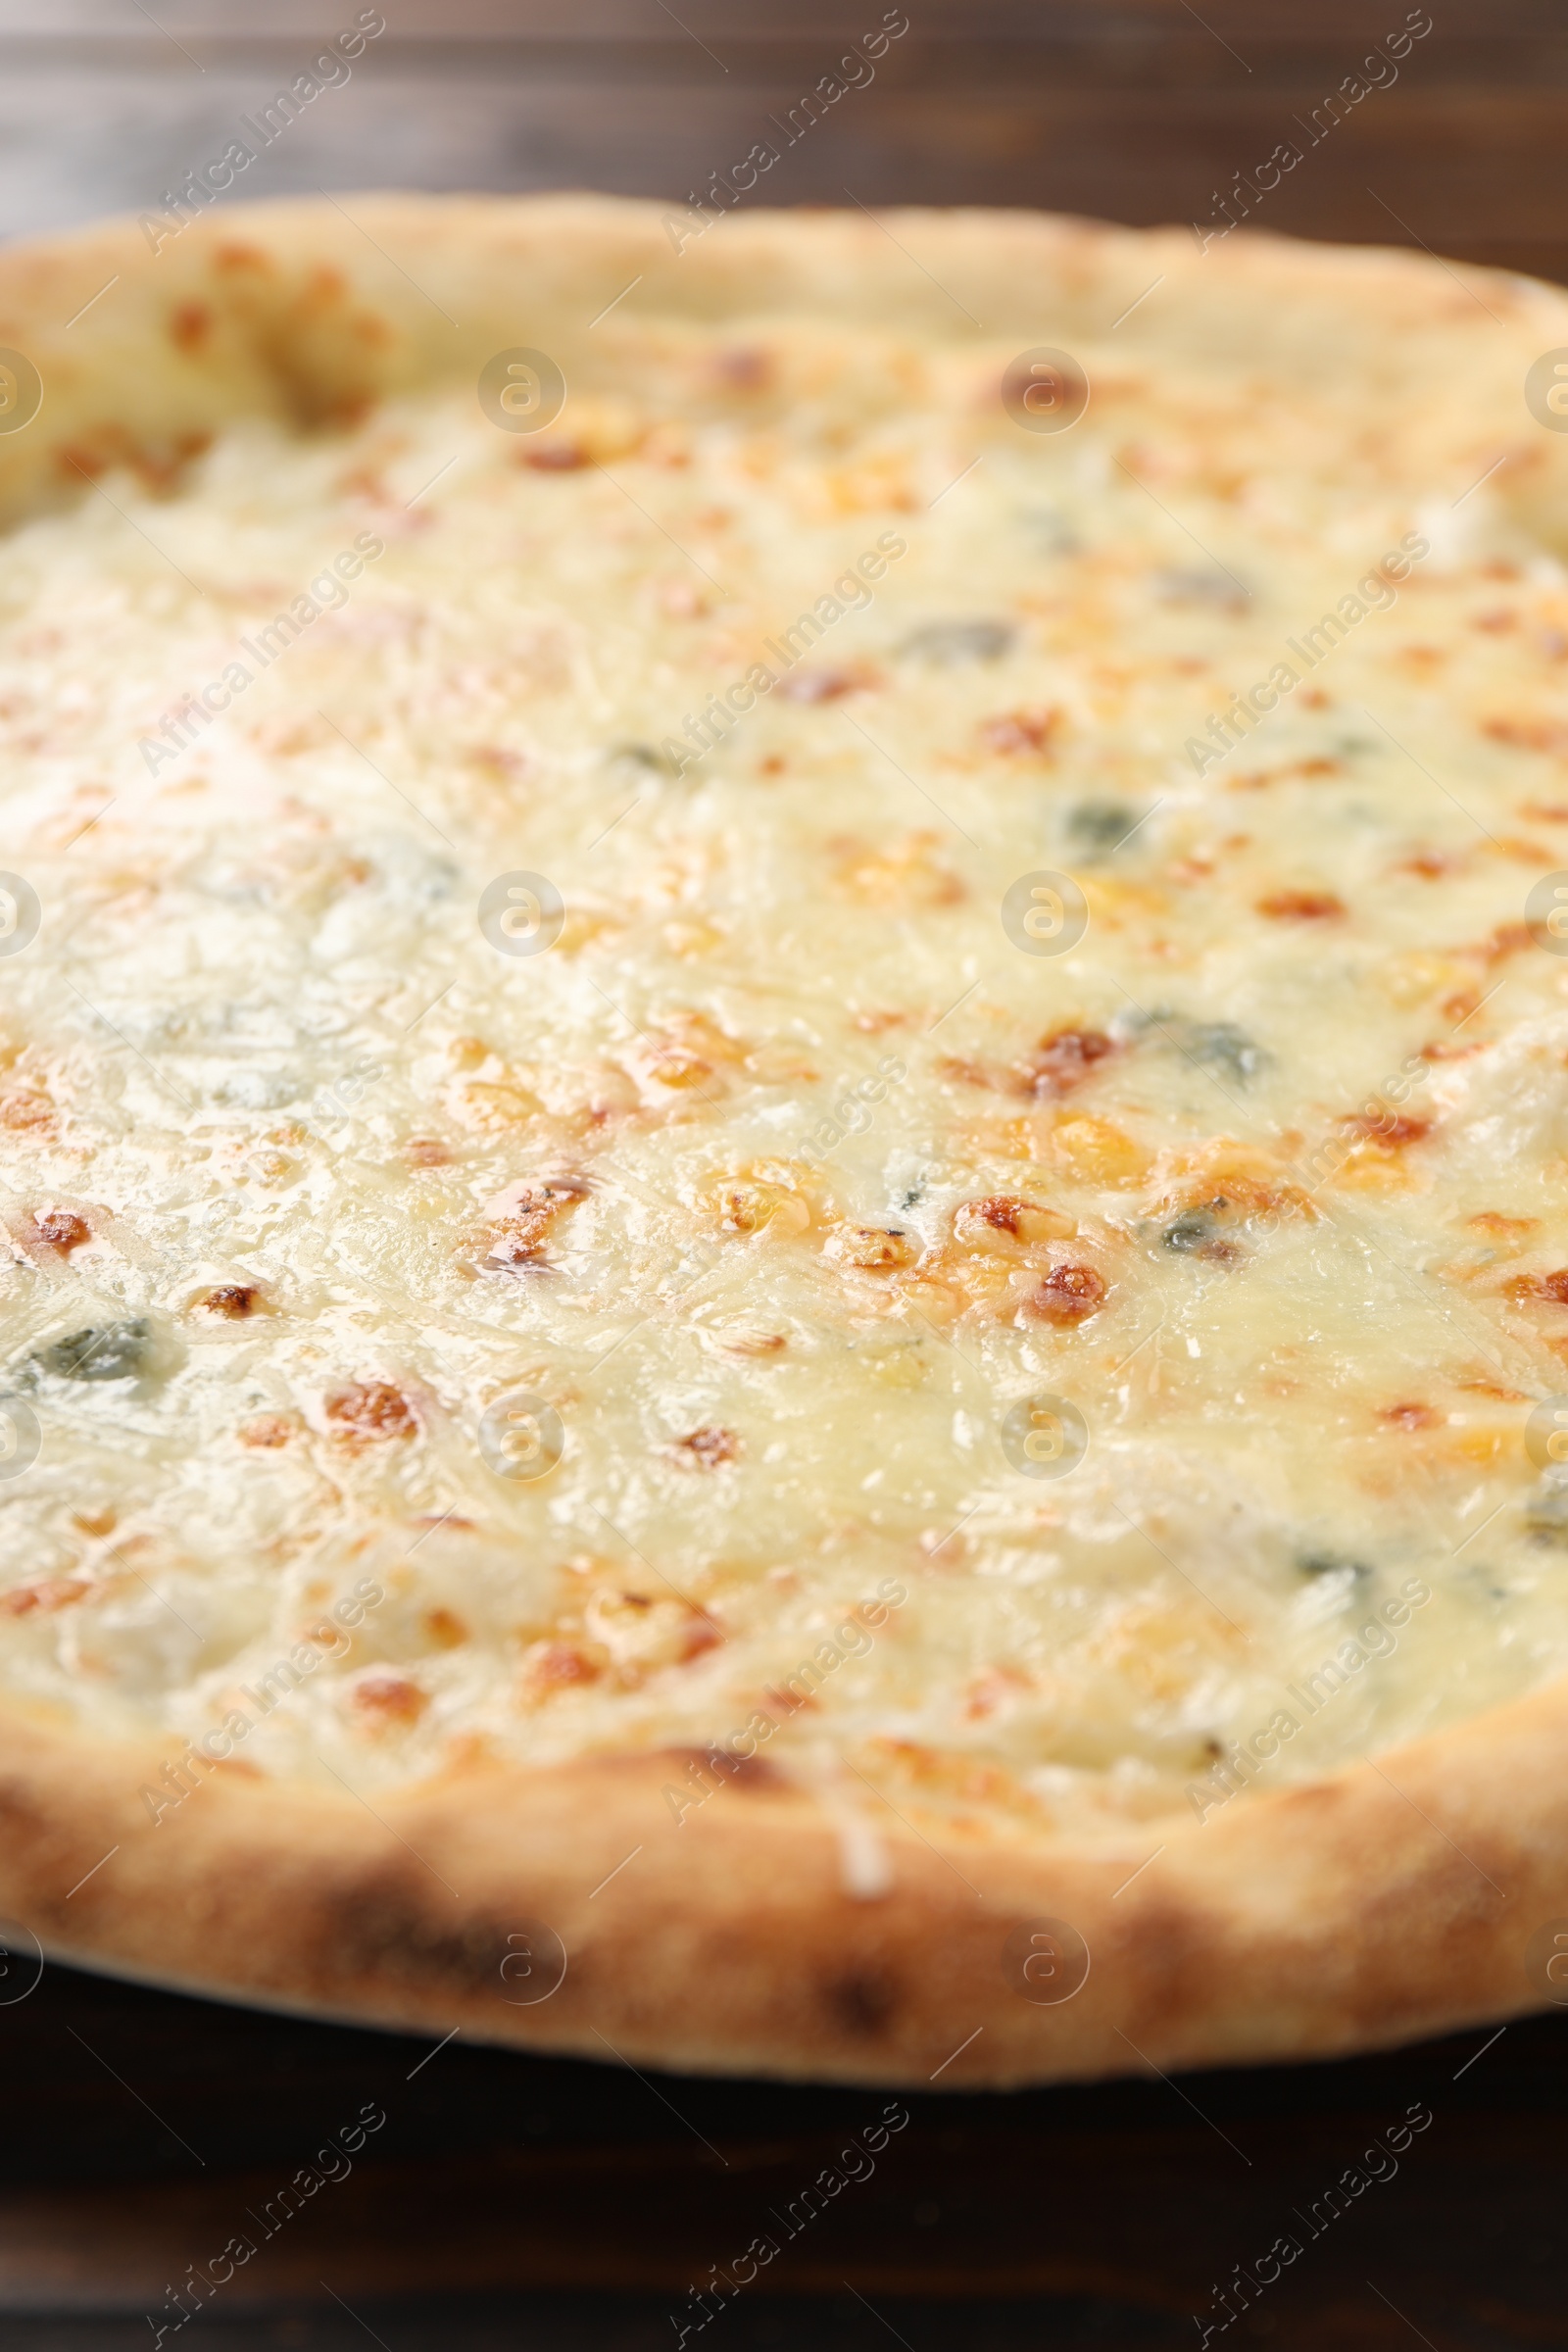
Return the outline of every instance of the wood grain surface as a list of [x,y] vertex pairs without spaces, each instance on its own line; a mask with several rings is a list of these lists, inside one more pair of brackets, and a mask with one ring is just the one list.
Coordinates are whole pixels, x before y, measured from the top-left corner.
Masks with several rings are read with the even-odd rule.
[[[1203,0],[1201,14],[1180,0],[907,0],[908,25],[861,86],[784,152],[761,185],[770,203],[918,202],[1038,206],[1129,221],[1217,221],[1216,200],[1288,141],[1302,153],[1272,195],[1242,197],[1257,222],[1295,234],[1413,245],[1561,277],[1568,274],[1568,44],[1554,0],[1432,0],[1431,28],[1332,129],[1324,103],[1412,13],[1406,0]],[[340,86],[324,91],[244,176],[246,195],[382,185],[513,190],[570,185],[679,198],[742,158],[884,13],[884,0],[681,0],[676,14],[661,0],[385,0],[386,24]],[[320,37],[355,23],[352,0],[274,0],[264,13],[233,0],[158,0],[155,22],[131,0],[0,0],[0,217],[13,234],[148,204],[232,138],[237,121],[307,68]]]
[[[1237,2266],[1255,2281],[1228,2336],[1292,2352],[1393,2352],[1424,2338],[1438,2352],[1568,2345],[1563,2222],[1568,2014],[1351,2063],[992,2095],[899,2094],[683,2079],[287,2021],[49,1969],[24,1996],[0,2009],[0,2305],[6,2345],[144,2342],[182,2308],[170,2294],[239,2239],[255,2250],[199,2300],[201,2340],[329,2343],[363,2326],[388,2345],[486,2342],[485,2327],[528,2316],[528,2345],[674,2346],[683,2323],[706,2351],[781,2342],[880,2343],[889,2328],[916,2352],[990,2344],[1170,2348],[1192,2344]],[[737,2292],[724,2286],[705,2328],[689,2290],[728,2274],[759,2237],[778,2249]],[[1265,2283],[1257,2263],[1282,2236],[1300,2249]]]
[[[0,1976],[0,2335],[5,2352],[129,2352],[176,2316],[168,2294],[247,2229],[258,2250],[187,2327],[209,2346],[627,2352],[689,2345],[929,2352],[1157,2352],[1209,2340],[1292,2352],[1488,2352],[1568,2345],[1568,2016],[1359,2063],[993,2097],[916,2098],[873,2169],[792,2235],[779,2220],[887,2105],[874,2094],[680,2081],[297,2024],[49,1971],[23,2001]],[[1431,0],[1431,31],[1331,129],[1320,110],[1408,15],[1406,0],[906,0],[907,25],[864,85],[782,150],[763,186],[770,203],[1033,205],[1144,223],[1240,219],[1292,234],[1403,244],[1568,279],[1568,48],[1560,0]],[[582,186],[681,198],[744,156],[883,14],[883,0],[383,0],[386,27],[245,174],[246,196],[395,185],[431,189]],[[0,0],[0,221],[12,236],[154,204],[359,15],[357,0]],[[368,2103],[387,2120],[284,2227],[250,2222]],[[1212,2297],[1285,2234],[1302,2250],[1225,2328]],[[780,2248],[752,2285],[702,2310],[687,2295],[766,2232]],[[1366,2154],[1412,2106],[1433,2117],[1390,2174]],[[1301,158],[1265,197],[1251,174],[1286,140]],[[1313,2230],[1324,2193],[1355,2167],[1366,2184]]]

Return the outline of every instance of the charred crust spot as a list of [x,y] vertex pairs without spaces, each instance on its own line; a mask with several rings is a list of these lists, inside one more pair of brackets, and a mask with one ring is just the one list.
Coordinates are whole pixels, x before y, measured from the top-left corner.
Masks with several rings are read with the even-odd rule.
[[71,1605],[88,1592],[90,1586],[82,1579],[46,1577],[12,1588],[0,1595],[0,1613],[13,1616],[21,1616],[36,1612],[52,1612]]
[[55,1115],[51,1103],[42,1094],[20,1091],[0,1100],[0,1124],[15,1131],[43,1130],[52,1127]]
[[535,1646],[528,1654],[525,1665],[525,1684],[534,1696],[545,1697],[553,1690],[590,1684],[600,1679],[605,1668],[576,1644],[564,1642],[546,1642]]
[[718,1342],[725,1353],[742,1358],[760,1358],[780,1352],[788,1347],[788,1337],[783,1334],[746,1330],[729,1332]]
[[591,1190],[590,1182],[580,1175],[559,1174],[542,1180],[536,1187],[529,1187],[525,1200],[526,1208],[543,1208],[553,1210],[572,1205],[588,1198]]
[[1376,1114],[1349,1114],[1340,1121],[1341,1126],[1360,1140],[1380,1143],[1392,1149],[1418,1142],[1430,1132],[1433,1123],[1430,1119],[1385,1112]]
[[740,393],[759,393],[769,388],[774,378],[774,365],[771,353],[754,348],[737,348],[718,353],[712,363],[714,375],[725,389]]
[[1410,1430],[1430,1429],[1439,1425],[1445,1417],[1426,1402],[1405,1401],[1379,1410],[1378,1418],[1394,1426]]
[[689,1619],[681,1640],[676,1663],[688,1664],[710,1650],[721,1645],[725,1639],[724,1631],[710,1615],[703,1613]]
[[33,1217],[30,1238],[35,1245],[66,1254],[92,1239],[91,1230],[84,1219],[74,1212],[62,1208],[38,1210]]
[[713,1469],[736,1460],[742,1447],[736,1433],[715,1425],[704,1425],[678,1441],[670,1448],[671,1455],[681,1467],[699,1469]]
[[550,1272],[543,1246],[550,1236],[557,1217],[588,1197],[590,1187],[581,1177],[566,1175],[532,1183],[515,1184],[493,1207],[500,1211],[488,1229],[488,1250],[482,1262],[487,1271],[515,1274]]
[[411,1164],[416,1167],[432,1167],[448,1164],[451,1156],[447,1147],[436,1138],[416,1137],[409,1140],[405,1147],[405,1153]]
[[1094,1065],[1115,1053],[1115,1043],[1106,1033],[1065,1027],[1047,1035],[1022,1066],[1026,1091],[1040,1096],[1061,1096],[1082,1081]]
[[1534,945],[1534,936],[1527,922],[1498,924],[1488,941],[1483,952],[1489,966],[1512,955]]
[[1052,1238],[1062,1238],[1073,1230],[1072,1221],[1042,1202],[1013,1195],[994,1195],[961,1201],[953,1211],[953,1236],[958,1247],[1017,1254],[1010,1245],[1035,1245]]
[[858,689],[864,681],[859,673],[843,669],[825,669],[813,671],[808,670],[781,681],[778,691],[783,700],[806,705],[813,705],[842,699]]
[[548,442],[521,453],[519,463],[532,469],[546,471],[565,471],[583,469],[589,463],[586,453],[575,443]]
[[4,1834],[8,1852],[14,1861],[20,1861],[25,1852],[41,1847],[47,1852],[58,1835],[58,1826],[24,1777],[0,1777],[0,1828]]
[[199,301],[188,301],[178,305],[171,316],[169,331],[172,341],[178,350],[189,353],[197,349],[207,340],[213,325],[213,315],[207,305]]
[[205,1294],[198,1303],[207,1311],[227,1319],[243,1319],[252,1313],[259,1295],[257,1287],[242,1285],[222,1285]]
[[[722,1767],[739,1787],[753,1790],[782,1789],[789,1786],[787,1777],[775,1764],[760,1756],[743,1757],[730,1755],[722,1757]],[[719,1761],[719,1751],[709,1751],[714,1762]]]
[[397,1387],[383,1380],[354,1384],[326,1398],[325,1415],[343,1434],[364,1440],[410,1439],[417,1433],[417,1421],[409,1400]]
[[1015,1237],[1020,1233],[1023,1203],[1015,1198],[1004,1196],[992,1196],[977,1200],[970,1205],[974,1216],[988,1226]]
[[1568,1305],[1568,1267],[1541,1274],[1516,1278],[1506,1286],[1506,1295],[1516,1299],[1536,1299],[1560,1305]]
[[306,279],[301,307],[329,310],[340,305],[347,293],[347,282],[343,273],[334,264],[318,263],[310,271]]
[[1056,1266],[1044,1278],[1029,1301],[1032,1311],[1048,1320],[1064,1325],[1074,1324],[1098,1312],[1107,1295],[1103,1277],[1088,1266],[1065,1264]]
[[671,1761],[685,1768],[694,1765],[709,1773],[718,1775],[738,1787],[756,1792],[787,1789],[791,1785],[787,1775],[769,1760],[760,1755],[740,1756],[722,1748],[676,1746],[660,1751]]
[[228,241],[218,245],[213,256],[214,272],[235,274],[243,270],[266,276],[275,274],[275,266],[270,256],[262,248],[238,241]]
[[828,1253],[844,1263],[868,1273],[887,1274],[896,1272],[913,1263],[919,1255],[918,1244],[903,1228],[879,1228],[867,1226],[846,1226],[830,1237],[827,1246]]
[[107,469],[108,459],[80,444],[60,446],[54,454],[55,468],[67,482],[74,476],[92,480]]
[[1001,757],[1013,757],[1046,750],[1060,727],[1063,713],[1055,708],[1031,707],[988,718],[981,723],[979,733],[987,748]]
[[480,1914],[441,1919],[429,1912],[422,1891],[398,1870],[392,1869],[346,1883],[328,1901],[320,1920],[317,1969],[321,1982],[333,1984],[379,1984],[435,1995],[479,2000],[504,1997],[507,1987],[500,1971],[511,1947],[507,1936],[520,1923]]
[[1546,753],[1560,753],[1568,743],[1568,734],[1559,722],[1551,718],[1524,719],[1505,716],[1494,716],[1482,721],[1480,732],[1489,739],[1518,748]]
[[501,1234],[494,1242],[484,1261],[487,1267],[501,1273],[545,1272],[550,1270],[538,1243],[529,1240],[521,1230]]
[[425,1708],[428,1696],[418,1686],[391,1669],[372,1669],[360,1677],[352,1687],[351,1699],[355,1711],[377,1727],[415,1724]]
[[831,1979],[824,1987],[827,2004],[838,2025],[859,2038],[883,2035],[896,2006],[895,1988],[881,1972],[863,1967]]
[[1304,890],[1284,890],[1267,895],[1256,903],[1258,912],[1273,920],[1306,921],[1336,919],[1347,912],[1343,903],[1332,893]]
[[241,1425],[238,1434],[241,1442],[250,1446],[275,1448],[287,1444],[293,1433],[293,1425],[286,1419],[276,1414],[263,1414],[252,1418]]

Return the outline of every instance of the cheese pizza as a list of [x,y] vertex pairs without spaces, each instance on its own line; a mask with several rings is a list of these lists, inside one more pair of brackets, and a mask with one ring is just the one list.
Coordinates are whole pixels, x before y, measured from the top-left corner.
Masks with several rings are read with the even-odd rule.
[[0,256],[0,699],[6,824],[0,894],[0,1909],[11,1947],[266,2004],[671,2066],[959,2086],[1351,2048],[1543,2004],[1568,1961],[1568,305],[1554,289],[1417,258],[1002,215],[733,216],[700,238],[658,204],[369,198],[215,211],[171,242],[126,222]]

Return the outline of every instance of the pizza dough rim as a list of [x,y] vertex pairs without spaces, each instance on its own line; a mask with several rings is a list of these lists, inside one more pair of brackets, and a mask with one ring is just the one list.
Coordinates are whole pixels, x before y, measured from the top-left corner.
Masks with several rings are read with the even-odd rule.
[[[952,2089],[1349,2052],[1522,2013],[1547,1997],[1526,1969],[1529,1938],[1568,1902],[1568,1680],[1322,1782],[1249,1795],[1206,1820],[1167,1817],[1092,1841],[1027,1842],[1010,1834],[928,1839],[878,1809],[892,1885],[875,1897],[850,1893],[840,1824],[763,1766],[738,1776],[678,1822],[663,1789],[686,1788],[687,1755],[594,1756],[548,1771],[469,1767],[369,1804],[221,1765],[156,1826],[141,1795],[171,1750],[99,1741],[22,1702],[0,1701],[0,1908],[59,1959],[159,1984],[308,2014],[680,2069]],[[912,278],[876,222],[855,216],[739,215],[677,255],[666,222],[680,208],[596,198],[367,198],[228,208],[189,223],[164,252],[127,220],[0,253],[0,345],[24,350],[47,385],[37,429],[0,439],[0,518],[13,520],[78,493],[81,477],[127,455],[173,467],[183,440],[255,409],[308,423],[466,368],[526,333],[519,270],[542,314],[647,282],[631,319],[670,288],[688,319],[725,315],[764,282],[778,302],[957,335],[945,293]],[[1134,231],[1034,215],[952,212],[890,216],[973,299],[1004,311],[1027,271],[1066,300],[1139,290],[1161,266],[1205,305],[1325,295],[1361,321],[1375,360],[1394,319],[1428,352],[1464,341],[1451,273],[1415,256],[1248,236],[1201,256],[1185,230]],[[1043,1919],[1070,1923],[1092,1954],[1087,1982],[1055,2005],[1025,1998],[1006,1939]],[[1568,296],[1528,280],[1472,270],[1544,345],[1568,338]],[[565,1978],[546,2000],[505,1959],[544,1924],[565,1946]],[[170,328],[182,304],[211,302],[220,318],[217,355],[179,349]]]
[[[851,1892],[839,1824],[768,1770],[737,1776],[677,1821],[665,1788],[688,1793],[687,1752],[596,1757],[542,1771],[474,1767],[368,1803],[220,1765],[155,1826],[143,1798],[170,1749],[93,1741],[16,1704],[0,1710],[0,1918],[21,1921],[57,1959],[182,1990],[355,2022],[686,2071],[960,2088],[1336,2054],[1424,2037],[1545,2005],[1526,1967],[1530,1937],[1568,1906],[1568,1686],[1563,1684],[1327,1780],[1235,1800],[1204,1821],[1171,1815],[1092,1842],[922,1836],[876,1807],[892,1883],[874,1897]],[[1087,1980],[1059,2004],[1026,1998],[1008,1940],[1049,1920],[1074,1928],[1091,1954]],[[568,1955],[560,1988],[534,2003],[510,1952],[545,1963],[544,1927]]]

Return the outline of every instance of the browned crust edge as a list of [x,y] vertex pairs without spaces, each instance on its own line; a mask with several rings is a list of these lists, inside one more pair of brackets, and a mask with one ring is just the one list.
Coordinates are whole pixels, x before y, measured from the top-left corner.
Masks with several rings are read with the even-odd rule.
[[[0,1705],[0,1909],[62,1959],[224,1997],[371,2023],[663,2066],[949,2088],[1332,2053],[1396,2041],[1543,2005],[1549,1992],[1531,1942],[1568,1900],[1568,1684],[1323,1783],[1249,1796],[1205,1822],[1170,1818],[1091,1845],[956,1838],[936,1844],[886,1817],[893,1884],[874,1900],[847,1894],[837,1832],[809,1800],[761,1777],[732,1782],[678,1824],[662,1790],[681,1771],[659,1755],[589,1760],[547,1772],[476,1771],[368,1803],[221,1768],[156,1823],[143,1796],[166,1751],[107,1744],[14,1704]],[[325,424],[388,393],[461,375],[509,343],[569,344],[573,367],[611,374],[635,337],[706,330],[717,318],[796,312],[961,342],[970,311],[1020,344],[1102,330],[1161,267],[1177,278],[1184,363],[1223,369],[1257,354],[1259,301],[1273,304],[1273,356],[1298,347],[1305,367],[1336,319],[1360,326],[1343,371],[1380,405],[1445,380],[1492,426],[1527,357],[1568,338],[1568,297],[1518,278],[1471,270],[1505,333],[1490,344],[1471,333],[1465,285],[1419,258],[1243,236],[1205,256],[1184,231],[1135,232],[1008,213],[897,214],[893,224],[965,301],[904,267],[874,221],[754,213],[677,254],[661,207],[588,197],[508,200],[370,197],[219,211],[158,254],[129,220],[0,254],[0,344],[24,351],[46,385],[37,424],[0,442],[0,517],[13,520],[73,495],[97,468],[128,460],[156,477],[228,417],[254,412]],[[1069,1922],[1093,1956],[1087,1982],[1054,2006],[1024,1997],[1007,1938],[1043,1919]],[[644,284],[591,348],[579,322],[640,270]],[[541,1924],[562,1941],[566,1974],[548,1999],[522,2002],[550,1946]],[[1563,495],[1564,452],[1536,442],[1534,492]],[[199,336],[173,326],[191,303],[207,314]],[[114,275],[118,298],[77,315]]]
[[1324,397],[1353,440],[1371,439],[1412,480],[1436,446],[1503,447],[1532,489],[1568,513],[1568,450],[1531,425],[1520,395],[1525,367],[1568,336],[1568,294],[1524,277],[1380,248],[1318,246],[1243,230],[1201,253],[1188,228],[1131,230],[1081,220],[1012,212],[895,210],[884,216],[743,211],[694,236],[684,208],[588,195],[495,198],[369,195],[215,208],[164,240],[148,215],[0,250],[0,349],[21,349],[43,377],[43,409],[25,431],[0,433],[0,523],[79,494],[84,474],[128,460],[156,480],[173,475],[188,448],[237,415],[262,413],[307,428],[341,421],[387,395],[475,375],[497,350],[536,344],[564,362],[574,389],[610,389],[634,351],[644,360],[722,322],[813,321],[843,333],[914,336],[930,347],[1100,343],[1108,379],[1149,367],[1228,385],[1269,375]]
[[[60,1958],[203,1992],[350,2020],[666,2067],[951,2088],[1326,2054],[1409,2039],[1542,2005],[1548,1989],[1530,1949],[1547,1920],[1568,1915],[1568,1687],[1562,1685],[1325,1782],[1239,1799],[1205,1821],[1169,1816],[1091,1845],[950,1838],[938,1845],[884,1815],[892,1885],[872,1899],[848,1893],[837,1830],[811,1800],[768,1778],[735,1778],[679,1820],[665,1789],[687,1790],[685,1756],[602,1757],[543,1771],[476,1770],[369,1803],[220,1767],[155,1823],[144,1796],[168,1751],[86,1742],[74,1730],[11,1709],[0,1714],[0,1908]],[[1012,1937],[1044,1920],[1066,1922],[1089,1947],[1089,1975],[1071,1998],[1046,2006],[1024,1995]],[[523,1999],[555,1975],[553,1934],[566,1957],[564,1978],[546,1999]]]

